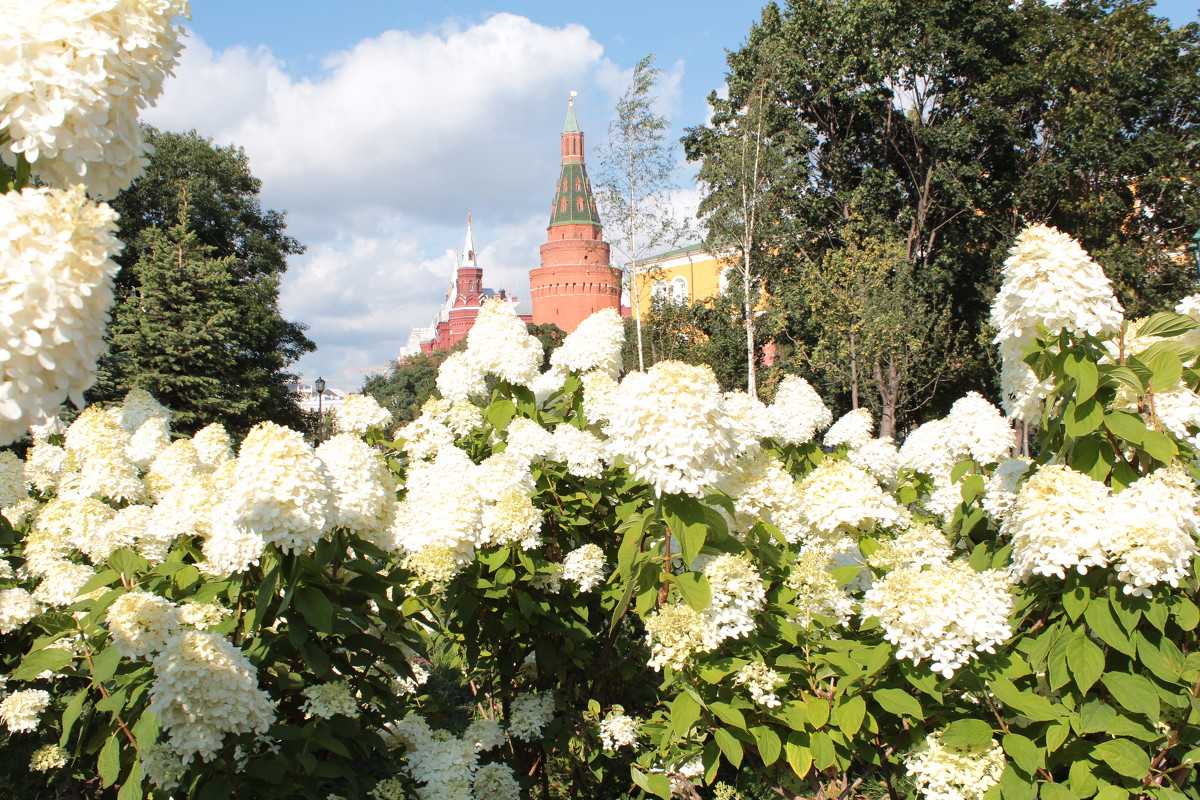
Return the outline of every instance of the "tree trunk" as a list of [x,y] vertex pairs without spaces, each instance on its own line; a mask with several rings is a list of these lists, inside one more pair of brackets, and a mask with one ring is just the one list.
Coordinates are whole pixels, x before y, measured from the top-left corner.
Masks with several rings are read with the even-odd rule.
[[751,277],[750,268],[750,253],[746,249],[743,254],[743,264],[744,278],[743,282],[744,298],[744,308],[746,328],[746,337],[748,372],[747,391],[750,397],[757,399],[756,380],[756,355],[754,341],[754,325],[752,301],[750,282]]
[[852,409],[857,410],[859,407],[859,395],[858,374],[856,344],[856,336],[852,329],[849,336],[850,354],[850,374]]

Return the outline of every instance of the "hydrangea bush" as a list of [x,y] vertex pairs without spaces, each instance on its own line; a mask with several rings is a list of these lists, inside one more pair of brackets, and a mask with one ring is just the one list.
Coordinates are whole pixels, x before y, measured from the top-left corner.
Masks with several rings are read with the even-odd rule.
[[[781,380],[771,403],[719,388],[709,368],[670,362],[621,377],[622,325],[611,310],[586,321],[549,360],[504,302],[485,305],[463,351],[446,361],[420,418],[397,430],[370,397],[349,402],[333,437],[315,447],[297,432],[264,422],[235,444],[219,426],[172,439],[169,411],[136,390],[119,406],[86,409],[67,428],[42,413],[87,385],[105,298],[112,220],[100,205],[42,214],[11,226],[0,295],[13,320],[40,302],[30,328],[5,340],[0,435],[9,439],[35,422],[26,458],[0,454],[0,745],[25,747],[31,771],[65,790],[119,797],[484,799],[488,797],[731,796],[728,784],[747,774],[780,796],[846,800],[870,782],[936,800],[1200,799],[1200,612],[1197,608],[1200,295],[1144,320],[1125,320],[1102,271],[1069,236],[1041,226],[1023,232],[1013,247],[993,312],[1007,417],[976,393],[898,442],[875,436],[871,415],[858,409],[836,422],[812,386],[794,376]],[[52,208],[59,195],[26,195],[31,164],[52,186],[68,173],[95,178],[101,195],[136,171],[133,141],[86,140],[83,123],[151,99],[177,55],[173,2],[101,2],[86,19],[17,15],[0,47],[42,52],[49,86],[56,61],[45,31],[64,29],[54,47],[97,43],[87,90],[65,87],[90,103],[62,116],[62,146],[55,150],[32,96],[0,95],[0,141],[17,170],[0,214]],[[1012,419],[1036,430],[1030,457],[1020,458]],[[103,77],[138,73],[141,94]]]

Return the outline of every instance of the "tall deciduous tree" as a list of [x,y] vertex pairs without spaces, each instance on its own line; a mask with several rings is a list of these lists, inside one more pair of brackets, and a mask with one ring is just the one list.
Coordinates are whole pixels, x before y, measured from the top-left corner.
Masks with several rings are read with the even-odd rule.
[[661,71],[655,65],[656,56],[648,55],[636,64],[629,86],[616,105],[617,117],[609,126],[607,140],[601,149],[600,168],[596,185],[599,205],[610,245],[621,259],[626,285],[629,290],[637,336],[638,368],[645,369],[642,340],[641,295],[649,287],[649,281],[632,281],[632,272],[639,260],[676,245],[686,233],[688,227],[677,219],[672,206],[672,194],[677,188],[674,178],[676,167],[674,148],[667,143],[669,120],[653,110],[654,89]]
[[121,214],[121,236],[126,244],[117,281],[117,300],[109,330],[110,350],[101,361],[97,383],[89,393],[91,400],[116,400],[134,386],[148,389],[177,412],[176,426],[187,433],[217,420],[238,435],[263,418],[301,428],[303,419],[288,390],[289,366],[316,346],[304,335],[305,326],[284,319],[278,309],[279,285],[289,257],[304,249],[284,232],[284,214],[260,208],[258,197],[261,182],[250,173],[247,158],[241,148],[216,146],[196,134],[161,133],[148,128],[148,139],[155,149],[145,175],[113,202]]
[[[700,160],[709,190],[702,206],[711,218],[746,215],[740,187],[761,195],[756,214],[760,232],[783,233],[758,251],[757,262],[768,292],[777,297],[817,274],[828,254],[856,244],[846,233],[859,217],[888,241],[901,241],[905,279],[923,309],[949,310],[961,330],[982,327],[999,263],[1015,232],[1030,221],[1047,221],[1079,236],[1105,267],[1115,270],[1124,303],[1138,314],[1160,307],[1182,288],[1182,245],[1200,221],[1198,33],[1196,24],[1173,31],[1140,0],[1069,0],[1059,9],[1037,2],[933,0],[790,0],[784,11],[770,3],[742,48],[729,54],[728,97],[711,96],[713,123],[690,130],[684,142],[689,158]],[[772,164],[767,184],[753,185],[755,174],[710,166],[728,164],[727,132],[758,103],[766,105],[762,133]],[[978,343],[954,359],[948,395],[987,386],[986,351]],[[824,331],[810,321],[811,307],[795,307],[788,333],[812,346]],[[711,177],[736,175],[728,186]]]

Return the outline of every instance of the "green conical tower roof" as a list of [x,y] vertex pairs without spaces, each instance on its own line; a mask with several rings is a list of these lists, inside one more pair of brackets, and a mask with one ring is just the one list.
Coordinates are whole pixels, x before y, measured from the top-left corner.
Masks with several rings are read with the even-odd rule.
[[583,149],[583,134],[580,130],[571,98],[568,104],[567,114],[562,135],[562,164],[551,215],[550,226],[569,224],[584,224],[600,226],[601,222],[584,162]]

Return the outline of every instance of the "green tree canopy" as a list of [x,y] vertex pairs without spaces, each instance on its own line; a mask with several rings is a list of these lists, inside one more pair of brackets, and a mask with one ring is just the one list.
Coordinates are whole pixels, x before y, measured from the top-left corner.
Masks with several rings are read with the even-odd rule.
[[196,134],[161,133],[151,128],[146,131],[155,149],[146,174],[113,202],[121,214],[121,236],[126,245],[117,282],[117,299],[108,332],[110,350],[101,360],[97,383],[89,393],[91,401],[117,400],[133,387],[145,388],[177,412],[175,426],[189,433],[211,422],[221,422],[237,436],[263,418],[302,428],[303,418],[288,390],[289,366],[316,346],[304,335],[305,325],[283,319],[278,308],[279,287],[288,257],[304,249],[284,232],[284,213],[262,210],[257,199],[261,182],[250,173],[247,158],[241,148],[216,146]]
[[[1031,222],[1048,222],[1077,237],[1116,278],[1121,299],[1134,314],[1143,314],[1186,292],[1182,246],[1200,221],[1200,69],[1200,25],[1173,30],[1141,0],[1071,0],[1058,9],[1039,2],[932,0],[790,0],[784,9],[770,3],[742,48],[728,55],[728,98],[712,95],[713,123],[689,130],[684,140],[689,159],[699,160],[707,193],[701,206],[713,246],[730,241],[727,223],[748,220],[743,190],[758,195],[748,270],[762,276],[769,296],[791,300],[782,334],[810,353],[833,332],[796,286],[815,279],[834,251],[870,251],[873,242],[899,243],[903,270],[878,277],[888,286],[904,285],[911,313],[948,313],[959,331],[983,328],[999,265],[1016,232]],[[985,337],[963,337],[947,375],[913,374],[906,390],[873,382],[867,399],[902,424],[909,409],[930,401],[935,384],[947,398],[971,388],[991,390]],[[767,182],[747,173],[727,154],[749,120],[762,128],[763,158],[772,164]]]

